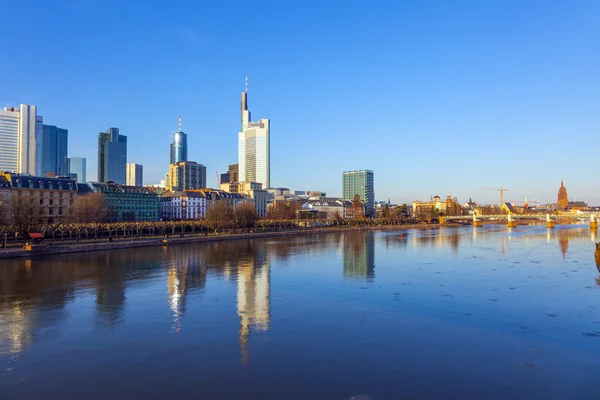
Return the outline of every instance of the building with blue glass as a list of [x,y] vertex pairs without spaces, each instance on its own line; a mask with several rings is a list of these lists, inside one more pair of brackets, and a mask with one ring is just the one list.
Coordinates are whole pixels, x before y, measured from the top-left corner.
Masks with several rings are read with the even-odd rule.
[[174,164],[188,160],[187,134],[184,133],[181,128],[181,115],[179,118],[179,126],[178,130],[173,135],[173,141],[170,147],[170,164]]
[[131,186],[108,183],[91,182],[91,183],[77,185],[79,194],[84,195],[92,193],[102,193],[112,211],[111,221],[139,221],[143,222],[159,220],[159,197],[156,191],[150,188],[135,186]]
[[111,181],[118,184],[126,184],[127,146],[127,137],[119,134],[119,128],[110,128],[105,132],[99,133],[98,140],[98,182],[107,182]]
[[68,160],[68,172],[70,176],[74,176],[77,180],[78,183],[83,183],[87,181],[86,172],[86,158],[80,157],[70,157]]
[[69,173],[68,164],[68,130],[56,126],[43,124],[41,129],[36,134],[36,176],[45,176],[48,174],[52,174],[56,176],[65,176]]

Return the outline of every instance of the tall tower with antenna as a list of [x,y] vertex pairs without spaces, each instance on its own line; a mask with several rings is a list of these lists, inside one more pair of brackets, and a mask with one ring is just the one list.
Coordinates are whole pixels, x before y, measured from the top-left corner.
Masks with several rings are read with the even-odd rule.
[[238,134],[238,150],[239,182],[257,182],[262,184],[262,188],[266,189],[270,187],[270,119],[261,119],[256,122],[252,122],[251,115],[248,105],[248,78],[246,77],[245,91],[241,95],[241,130]]
[[187,136],[182,130],[182,117],[183,116],[179,115],[178,120],[178,129],[173,135],[173,141],[170,146],[170,164],[174,164],[183,161],[188,161],[188,157]]

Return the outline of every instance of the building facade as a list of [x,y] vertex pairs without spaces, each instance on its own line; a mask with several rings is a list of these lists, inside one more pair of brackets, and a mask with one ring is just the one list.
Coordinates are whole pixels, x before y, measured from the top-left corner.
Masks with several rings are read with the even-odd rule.
[[127,175],[126,182],[128,186],[143,186],[143,167],[141,164],[131,163],[127,163]]
[[92,192],[103,193],[109,206],[113,210],[112,221],[131,221],[150,222],[159,220],[159,197],[157,193],[150,188],[122,185],[111,183],[90,182],[92,183],[78,185],[79,194],[87,194]]
[[52,174],[56,176],[65,176],[69,174],[68,163],[68,130],[51,125],[42,124],[42,130],[36,134],[36,176],[44,176],[48,174]]
[[31,105],[21,104],[19,108],[15,107],[8,107],[0,111],[0,171],[7,171],[14,172],[25,175],[35,175],[36,171],[36,114],[37,110],[36,106]]
[[358,195],[364,204],[365,209],[364,213],[366,217],[375,217],[374,196],[374,173],[370,170],[362,170],[358,171],[343,171],[343,200],[354,200],[354,196]]
[[98,140],[98,181],[104,183],[111,181],[117,184],[126,184],[127,146],[127,137],[119,134],[119,128],[110,128],[105,132],[99,133]]
[[183,161],[178,163],[170,165],[168,188],[171,191],[181,191],[195,189],[201,189],[206,187],[206,167],[195,162],[189,161]]
[[160,216],[162,220],[195,220],[205,218],[206,214],[206,197],[203,191],[187,191],[175,192],[167,191],[160,196]]
[[170,164],[174,164],[185,161],[188,161],[188,156],[187,135],[182,130],[181,120],[181,116],[179,116],[179,122],[178,129],[173,135],[173,141],[170,146]]
[[3,182],[8,182],[10,190],[10,196],[5,200],[9,208],[13,202],[26,200],[31,201],[40,208],[40,214],[42,219],[42,223],[49,224],[57,223],[62,221],[70,215],[71,210],[78,193],[75,179],[43,177],[6,173],[0,173]]
[[565,188],[564,183],[562,179],[561,181],[561,185],[558,192],[558,196],[557,207],[560,209],[564,209],[568,207],[569,203],[569,201],[566,186]]
[[78,157],[69,157],[68,160],[68,171],[70,175],[74,175],[76,178],[78,183],[84,183],[87,181],[86,172],[86,158]]
[[260,182],[265,189],[270,187],[270,119],[261,119],[257,122],[252,122],[247,100],[248,91],[241,93],[241,130],[238,134],[238,156],[239,174],[238,181],[243,182],[247,181]]

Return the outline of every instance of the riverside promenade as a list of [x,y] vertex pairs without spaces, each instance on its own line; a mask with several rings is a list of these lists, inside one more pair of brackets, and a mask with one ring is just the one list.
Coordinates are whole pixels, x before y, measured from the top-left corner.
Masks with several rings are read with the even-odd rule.
[[442,225],[409,224],[405,225],[375,226],[337,227],[329,227],[263,232],[225,233],[202,235],[194,235],[178,236],[167,235],[163,237],[145,238],[120,238],[109,242],[105,240],[66,243],[62,242],[44,243],[32,246],[31,250],[25,250],[21,247],[10,247],[5,250],[0,250],[0,260],[10,258],[33,257],[56,255],[71,253],[116,250],[133,248],[209,242],[259,238],[282,237],[355,231],[392,230],[419,229],[436,229],[455,226],[450,224]]

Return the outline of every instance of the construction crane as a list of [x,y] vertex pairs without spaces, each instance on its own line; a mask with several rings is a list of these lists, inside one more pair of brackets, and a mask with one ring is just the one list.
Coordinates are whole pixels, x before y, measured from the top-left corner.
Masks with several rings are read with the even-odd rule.
[[217,181],[217,182],[220,188],[221,182],[220,177],[218,171],[219,170],[215,170]]
[[502,187],[498,188],[485,188],[482,190],[492,190],[499,191],[500,195],[500,205],[501,209],[504,203],[504,198],[503,195],[505,194],[503,193],[508,191],[508,189],[505,189]]

